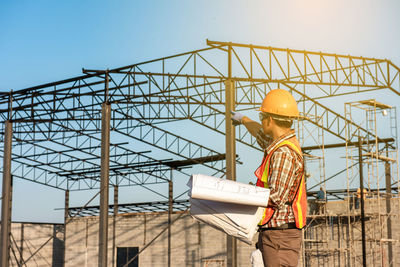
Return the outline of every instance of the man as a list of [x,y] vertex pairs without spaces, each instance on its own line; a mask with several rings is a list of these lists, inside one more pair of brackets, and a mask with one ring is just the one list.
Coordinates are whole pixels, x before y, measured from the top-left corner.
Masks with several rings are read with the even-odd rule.
[[264,155],[261,165],[255,172],[257,178],[257,186],[270,188],[270,199],[263,217],[259,224],[259,248],[262,253],[264,265],[268,267],[283,266],[297,266],[302,236],[301,230],[306,222],[306,211],[307,207],[304,176],[304,164],[300,146],[294,131],[291,127],[294,119],[300,117],[296,101],[290,93],[282,89],[270,90],[264,99],[260,108],[260,124],[237,112],[232,112],[232,119],[235,124],[243,124],[252,135],[256,137],[258,143],[264,150]]
[[317,200],[325,201],[323,200],[325,200],[325,193],[322,186],[321,186],[318,192],[317,193],[317,197],[316,195]]
[[[359,209],[360,202],[361,198],[361,189],[359,188],[357,188],[356,197],[355,204],[355,208],[358,209]],[[365,200],[367,196],[367,192],[366,188],[363,188],[363,200]]]
[[318,190],[316,198],[317,211],[318,214],[322,214],[325,213],[325,209],[326,199],[325,193],[321,185],[319,192]]

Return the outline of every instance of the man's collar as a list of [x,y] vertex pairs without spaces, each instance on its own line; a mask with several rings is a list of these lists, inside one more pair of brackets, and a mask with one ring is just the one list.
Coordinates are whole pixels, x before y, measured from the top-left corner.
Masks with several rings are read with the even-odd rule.
[[295,136],[295,131],[294,129],[290,129],[289,131],[282,135],[278,138],[273,141],[266,149],[267,154],[271,152],[281,141],[291,138]]

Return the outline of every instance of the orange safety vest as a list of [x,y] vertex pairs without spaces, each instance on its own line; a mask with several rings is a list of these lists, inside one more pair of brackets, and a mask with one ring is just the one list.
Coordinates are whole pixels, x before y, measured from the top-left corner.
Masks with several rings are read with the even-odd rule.
[[[291,204],[294,213],[296,226],[297,228],[301,229],[306,225],[307,203],[304,168],[301,173],[301,180],[296,190],[296,194]],[[275,150],[283,146],[288,146],[294,150],[298,154],[302,157],[301,149],[299,148],[289,140],[282,140],[270,153],[265,156],[261,165],[255,172],[258,179],[256,185],[265,188],[269,188],[268,183],[270,159]],[[259,223],[259,226],[263,226],[268,223],[271,219],[275,212],[275,208],[267,207],[261,220]]]

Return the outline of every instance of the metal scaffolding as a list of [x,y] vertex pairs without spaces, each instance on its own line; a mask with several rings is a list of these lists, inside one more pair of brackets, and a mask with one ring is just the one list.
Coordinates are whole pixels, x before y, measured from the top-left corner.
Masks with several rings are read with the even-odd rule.
[[[396,143],[378,143],[378,136],[389,136],[397,140],[397,119],[396,108],[379,102],[374,99],[345,103],[345,110],[346,116],[364,126],[376,136],[362,135],[358,130],[351,126],[346,127],[346,137],[350,142],[357,138],[359,143],[358,148],[347,147],[346,152],[347,165],[351,166],[354,161],[360,162],[356,170],[348,167],[348,185],[357,184],[354,178],[358,176],[358,190],[353,197],[348,196],[348,200],[352,199],[360,202],[360,209],[352,209],[349,214],[349,220],[353,221],[356,216],[360,215],[360,223],[351,224],[351,230],[354,234],[354,238],[350,239],[349,255],[351,267],[361,265],[366,266],[372,264],[376,266],[396,266],[393,255],[393,245],[400,240],[400,233],[392,234],[392,220],[399,217],[399,209],[392,204],[392,196],[398,196],[399,183],[398,168],[398,152]],[[362,255],[358,249],[360,238],[361,239]],[[392,186],[398,189],[393,191]]]
[[[102,222],[99,237],[99,261],[106,265],[107,223],[103,220],[110,214],[107,187],[117,187],[138,186],[161,195],[153,186],[170,182],[172,168],[178,174],[187,178],[190,174],[184,166],[196,164],[206,169],[210,174],[236,180],[236,144],[241,144],[253,151],[260,151],[254,138],[241,127],[232,128],[230,121],[230,110],[247,111],[257,108],[268,91],[279,87],[290,91],[296,99],[304,121],[310,128],[309,133],[318,132],[317,142],[312,134],[303,133],[300,138],[305,152],[320,151],[321,147],[345,147],[357,141],[347,135],[347,129],[357,129],[357,135],[366,140],[373,140],[377,149],[383,143],[390,150],[397,149],[397,135],[382,135],[373,128],[338,112],[331,102],[367,92],[372,95],[375,91],[384,90],[397,99],[400,95],[400,69],[389,60],[300,50],[212,41],[207,40],[207,48],[112,69],[102,70],[83,70],[84,75],[60,81],[0,94],[1,146],[3,157],[3,211],[11,210],[11,202],[5,201],[10,191],[11,178],[18,178],[66,191],[66,209],[69,210],[67,195],[70,191],[97,190],[101,197],[99,209]],[[222,135],[226,141],[225,149],[215,149],[211,143],[184,136],[182,128],[166,127],[182,121],[208,131],[212,135]],[[227,239],[227,259],[235,266],[235,240]],[[2,213],[2,244],[8,244],[6,223],[11,215]],[[398,177],[396,156],[396,165],[391,164],[391,179]],[[2,245],[2,260],[9,255],[9,245]],[[381,160],[376,154],[382,150],[371,150],[369,160]],[[351,245],[347,254],[355,262],[354,246]],[[398,196],[398,189],[387,193],[386,202],[392,194]],[[351,185],[342,188],[350,194]],[[319,157],[324,166],[324,152]],[[340,198],[343,192],[331,193]],[[152,148],[148,150],[139,149],[144,146]]]

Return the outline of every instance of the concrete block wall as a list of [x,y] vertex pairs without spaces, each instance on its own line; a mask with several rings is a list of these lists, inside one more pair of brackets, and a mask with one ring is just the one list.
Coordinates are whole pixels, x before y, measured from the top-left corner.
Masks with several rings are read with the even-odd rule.
[[[359,266],[362,254],[361,245],[361,225],[359,219],[359,210],[349,210],[347,201],[328,201],[326,208],[326,216],[318,218],[319,223],[310,225],[305,232],[306,238],[314,241],[306,243],[300,259],[299,266]],[[210,226],[197,222],[187,214],[185,214],[172,225],[172,246],[171,250],[172,266],[188,266],[192,267],[215,266],[226,266],[226,235]],[[137,247],[141,249],[149,244],[167,225],[167,213],[142,213],[140,214],[121,214],[116,217],[115,226],[115,248],[113,248],[113,217],[109,217],[108,266],[114,266],[116,247]],[[98,217],[84,217],[74,219],[67,225],[66,246],[66,266],[97,266],[98,256],[98,230],[99,224]],[[366,222],[368,265],[375,265],[387,261],[387,243],[383,242],[377,245],[375,240],[385,238],[387,216],[380,217],[376,215],[380,208],[382,213],[386,212],[384,199],[379,203],[374,199],[366,199],[366,211],[368,219]],[[139,256],[139,266],[167,266],[168,252],[167,230]],[[238,244],[238,266],[250,266],[250,254],[255,248],[237,240]],[[397,216],[392,216],[393,239],[400,240],[400,226]],[[394,266],[400,266],[400,246],[394,242],[393,247]],[[399,199],[394,197],[391,201],[391,209],[398,215]],[[351,225],[348,224],[348,214],[351,214]],[[383,228],[377,227],[379,219]],[[181,215],[173,213],[173,219]],[[302,258],[304,254],[305,258],[304,264]]]
[[[323,241],[306,243],[305,252],[307,264],[303,265],[300,257],[299,266],[357,266],[361,261],[361,224],[359,220],[353,221],[350,228],[347,220],[349,211],[353,219],[359,215],[359,210],[347,208],[347,201],[328,201],[326,208],[326,216],[322,223],[310,226],[306,232],[306,238]],[[188,214],[184,215],[172,225],[172,266],[189,266],[193,267],[214,266],[226,266],[226,235],[215,229],[192,219]],[[11,227],[12,233],[10,257],[10,266],[19,266],[20,262],[28,260],[24,266],[62,266],[63,261],[64,237],[64,226],[59,224],[33,223],[19,223],[13,222]],[[115,222],[115,239],[113,235],[113,216],[109,217],[109,225],[108,254],[109,266],[114,266],[116,249],[113,250],[113,239],[116,247],[137,247],[141,249],[154,239],[167,225],[167,213],[142,213],[140,214],[122,214],[117,216]],[[85,217],[73,219],[66,227],[66,266],[97,266],[98,256],[98,230],[99,224],[98,217]],[[385,198],[379,202],[375,199],[367,198],[365,202],[366,208],[367,257],[368,265],[379,265],[382,261],[385,266],[388,256],[387,250],[388,244],[385,240],[387,231],[386,224],[387,219]],[[139,257],[139,266],[167,266],[168,248],[167,230],[145,250]],[[391,202],[393,239],[400,240],[400,227],[398,213],[400,198],[392,198]],[[250,266],[249,258],[254,247],[238,241],[238,266]],[[400,266],[400,247],[398,242],[393,244],[393,252],[394,266]],[[346,257],[350,248],[352,257]],[[377,239],[383,239],[381,243],[377,244]],[[174,219],[181,213],[173,214]],[[382,227],[378,228],[380,219]],[[19,252],[22,247],[22,258]],[[379,218],[378,211],[382,214]]]
[[[215,266],[226,266],[226,235],[215,229],[192,219],[188,214],[184,214],[181,218],[174,223],[171,228],[171,259],[172,266],[188,266],[192,267]],[[116,217],[116,223],[115,247],[113,250],[113,217],[109,217],[108,260],[108,266],[113,266],[113,252],[116,254],[116,247],[137,247],[140,249],[149,244],[167,225],[167,213],[143,213],[141,214],[120,215]],[[86,217],[82,218],[77,218],[67,225],[66,246],[66,266],[97,266],[98,258],[98,217]],[[168,234],[166,230],[161,236],[139,255],[139,266],[167,266],[168,254]],[[242,242],[238,241],[238,266],[250,266],[250,254],[255,248]],[[179,214],[173,214],[173,218],[181,215]]]
[[[360,209],[348,208],[348,201],[328,201],[326,208],[326,213],[313,217],[313,225],[309,226],[306,232],[306,239],[310,240],[305,246],[308,266],[362,266],[362,237],[361,232]],[[365,201],[365,208],[366,254],[367,266],[388,266],[389,254],[388,256],[387,228],[386,199],[379,200],[368,197]],[[390,202],[392,227],[392,239],[400,240],[399,207],[399,198],[392,198]],[[393,266],[400,266],[400,247],[398,242],[394,242],[392,246],[393,255],[392,259]]]
[[11,225],[11,236],[10,240],[11,244],[10,255],[10,266],[48,266],[53,267],[58,266],[62,266],[63,262],[64,244],[63,240],[64,230],[64,226],[60,224],[36,223],[14,222]]

